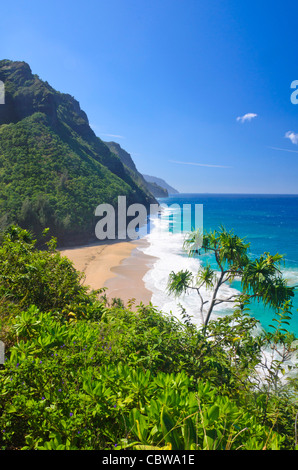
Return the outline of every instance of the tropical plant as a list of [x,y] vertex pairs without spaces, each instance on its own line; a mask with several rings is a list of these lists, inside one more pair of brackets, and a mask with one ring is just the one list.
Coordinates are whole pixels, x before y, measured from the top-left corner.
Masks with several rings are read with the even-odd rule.
[[[280,307],[294,296],[294,287],[289,287],[282,276],[279,266],[283,258],[282,254],[271,255],[267,253],[254,260],[250,259],[248,251],[250,245],[232,232],[226,231],[222,226],[220,229],[203,235],[199,237],[197,232],[190,233],[185,239],[184,247],[190,257],[205,252],[213,253],[218,269],[216,273],[209,264],[200,268],[196,276],[188,270],[183,270],[176,273],[171,271],[168,284],[168,292],[178,296],[190,290],[197,291],[199,299],[199,310],[203,326],[207,326],[215,306],[224,303],[233,303],[237,300],[243,301],[254,299],[261,301],[266,305],[276,308]],[[227,297],[222,297],[221,288],[224,284],[233,282],[237,277],[241,282],[241,292],[234,293]],[[211,290],[211,299],[204,299],[201,292],[203,287]],[[197,242],[202,239],[202,244],[199,249]]]

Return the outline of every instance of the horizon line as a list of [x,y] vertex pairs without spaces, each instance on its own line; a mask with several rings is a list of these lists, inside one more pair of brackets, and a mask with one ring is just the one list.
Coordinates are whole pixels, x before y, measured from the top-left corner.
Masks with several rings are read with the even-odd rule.
[[[298,196],[298,193],[247,193],[240,193],[236,192],[234,193],[228,192],[224,193],[214,192],[178,192],[180,193],[170,194],[167,197],[183,195],[197,195],[195,194],[202,195],[245,195],[264,196]],[[161,198],[156,198],[159,199],[163,199]]]

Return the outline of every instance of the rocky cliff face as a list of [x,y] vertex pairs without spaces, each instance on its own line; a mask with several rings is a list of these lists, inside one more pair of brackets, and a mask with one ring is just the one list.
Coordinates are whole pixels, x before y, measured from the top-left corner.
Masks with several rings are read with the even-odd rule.
[[57,123],[57,104],[55,101],[55,91],[47,84],[41,81],[37,75],[33,75],[28,64],[24,62],[14,62],[3,59],[0,63],[0,79],[5,83],[5,106],[0,108],[0,123],[15,123],[31,115],[36,112],[40,112],[44,113],[48,116],[52,123]]
[[37,75],[33,75],[28,64],[24,62],[15,62],[4,60],[0,62],[0,79],[5,83],[5,105],[0,106],[0,124],[16,123],[38,112],[45,114],[51,127],[60,135],[63,134],[64,138],[71,138],[73,133],[81,137],[94,147],[95,158],[108,167],[119,176],[124,176],[125,172],[119,159],[115,158],[104,144],[95,134],[89,124],[87,116],[85,112],[81,110],[79,102],[69,94],[61,93],[52,88],[48,83],[41,80]]

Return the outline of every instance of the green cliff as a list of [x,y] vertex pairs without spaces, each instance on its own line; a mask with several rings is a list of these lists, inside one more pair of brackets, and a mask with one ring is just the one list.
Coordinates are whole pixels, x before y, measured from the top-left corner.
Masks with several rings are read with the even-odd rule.
[[150,203],[156,203],[154,196],[139,185],[138,181],[115,153],[111,152],[107,145],[95,135],[89,124],[87,116],[73,96],[56,91],[48,84],[32,73],[29,65],[24,62],[15,62],[3,59],[0,63],[0,80],[5,84],[5,104],[0,106],[0,230],[14,222],[30,230],[38,237],[46,227],[50,227],[50,234],[57,236],[59,244],[83,243],[95,239],[94,229],[96,224],[95,209],[100,203],[109,203],[116,207],[119,196],[127,196],[127,204],[138,202],[148,207]]

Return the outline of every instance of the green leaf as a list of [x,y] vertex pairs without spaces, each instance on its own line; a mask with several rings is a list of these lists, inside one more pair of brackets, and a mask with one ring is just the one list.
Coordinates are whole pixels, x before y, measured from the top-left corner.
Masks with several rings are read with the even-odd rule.
[[212,423],[218,419],[220,411],[220,409],[218,405],[213,405],[212,407],[208,409],[207,415],[210,423]]
[[182,443],[180,439],[178,433],[176,428],[175,430],[175,423],[172,418],[166,410],[164,406],[161,413],[160,422],[161,420],[161,426],[163,433],[164,440],[171,443],[173,451],[174,450],[178,450],[183,448]]
[[188,418],[184,420],[183,427],[184,446],[183,449],[187,450],[191,450],[191,446],[197,441],[197,435],[195,426],[191,417],[188,417]]

